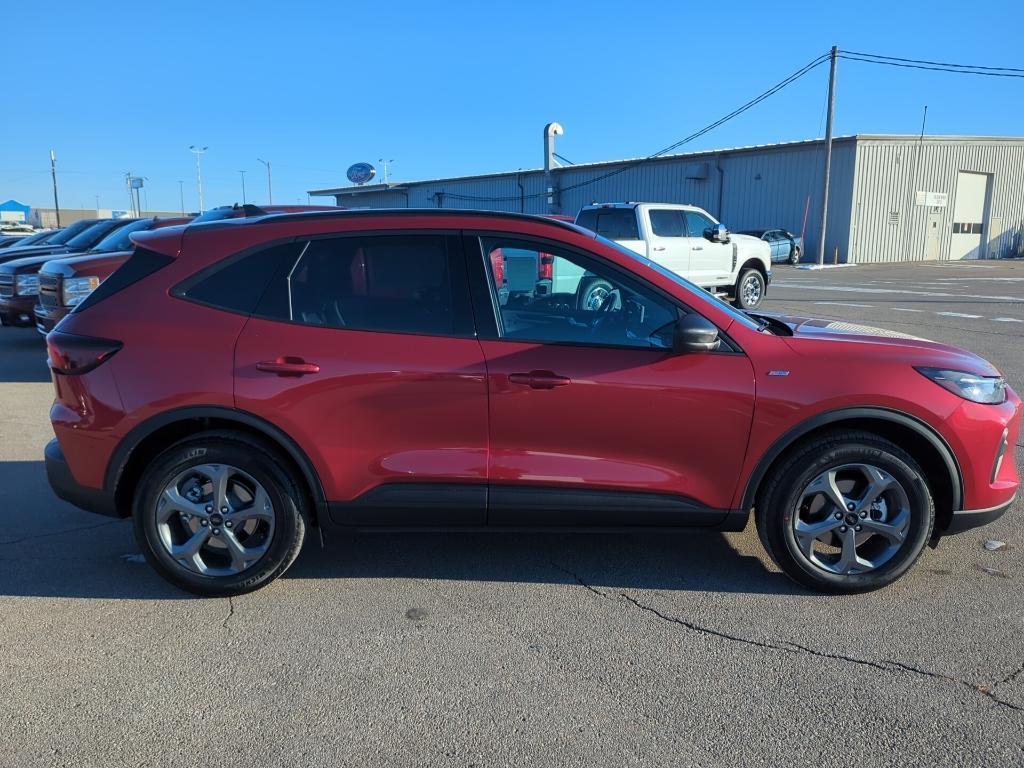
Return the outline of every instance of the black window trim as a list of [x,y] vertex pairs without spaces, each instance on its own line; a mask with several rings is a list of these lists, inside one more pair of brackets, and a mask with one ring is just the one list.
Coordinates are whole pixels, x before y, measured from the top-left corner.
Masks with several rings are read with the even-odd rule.
[[[598,343],[504,338],[499,332],[500,321],[498,317],[500,310],[498,298],[487,272],[487,258],[482,245],[482,239],[495,237],[538,243],[579,255],[597,262],[622,277],[627,284],[632,283],[640,286],[676,308],[681,314],[701,314],[696,310],[669,293],[638,275],[591,251],[579,248],[570,244],[535,235],[504,231],[478,230],[465,230],[463,239],[470,290],[479,340],[536,345],[628,350],[648,353],[655,352],[671,356],[675,354],[672,349]],[[746,355],[741,346],[716,324],[722,344],[716,352],[706,354]],[[477,258],[469,257],[476,250]]]
[[[331,331],[370,333],[462,339],[477,337],[475,318],[469,292],[465,250],[460,230],[451,229],[387,229],[353,230],[292,236],[264,241],[222,258],[207,266],[173,286],[170,292],[173,297],[219,311],[265,321]],[[262,314],[257,311],[264,295],[273,280],[281,278],[292,271],[311,241],[355,237],[394,237],[422,235],[440,237],[445,241],[452,295],[452,306],[456,329],[454,333],[432,333],[412,331],[323,326]],[[295,261],[282,265],[278,273],[269,279],[253,311],[245,312],[187,296],[187,290],[210,275],[254,253],[289,243],[305,243]],[[455,289],[460,281],[456,274],[461,274],[466,280],[466,291],[460,295]]]

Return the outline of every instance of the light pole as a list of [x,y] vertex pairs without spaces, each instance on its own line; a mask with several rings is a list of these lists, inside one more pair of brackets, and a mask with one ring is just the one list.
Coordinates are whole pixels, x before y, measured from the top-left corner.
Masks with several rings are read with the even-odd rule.
[[204,203],[201,177],[200,156],[209,148],[206,146],[200,148],[194,145],[190,145],[190,151],[195,155],[196,163],[196,172],[199,203],[199,213],[202,214],[204,210]]
[[244,206],[246,203],[245,180],[245,176],[246,170],[238,170],[241,176],[242,198],[242,202]]
[[182,217],[185,216],[185,208],[183,192],[183,180],[178,180],[179,185],[180,203]]
[[271,165],[270,161],[266,161],[259,158],[257,158],[258,161],[265,165],[267,172],[268,196],[268,204],[272,204],[272,182]]
[[379,158],[378,162],[381,163],[382,167],[383,182],[385,186],[388,184],[389,178],[389,167],[394,161],[394,159],[386,160]]
[[52,177],[54,198],[56,222],[58,228],[61,226],[60,221],[60,212],[58,200],[56,172],[56,162],[55,151],[51,149],[50,155],[51,163],[51,171]]

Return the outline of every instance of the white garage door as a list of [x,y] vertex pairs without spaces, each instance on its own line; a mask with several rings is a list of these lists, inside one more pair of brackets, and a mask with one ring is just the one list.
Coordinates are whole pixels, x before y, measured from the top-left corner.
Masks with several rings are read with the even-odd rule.
[[987,174],[961,171],[958,175],[954,207],[953,226],[950,250],[950,260],[984,258],[984,233],[985,211],[991,177]]

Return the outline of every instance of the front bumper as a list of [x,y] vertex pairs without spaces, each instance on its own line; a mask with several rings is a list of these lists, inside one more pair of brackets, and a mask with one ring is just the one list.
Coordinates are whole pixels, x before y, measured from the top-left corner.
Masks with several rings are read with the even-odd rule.
[[33,309],[35,319],[35,323],[37,330],[44,335],[53,329],[57,324],[69,311],[63,307],[47,307],[37,303]]
[[44,458],[48,481],[55,494],[60,498],[83,510],[111,517],[123,517],[117,509],[113,496],[105,491],[83,486],[75,480],[66,461],[57,439],[53,438],[47,445],[44,451]]
[[766,286],[771,285],[773,278],[773,271],[769,269],[766,274]]
[[36,300],[36,296],[12,296],[0,300],[0,320],[5,325],[24,327],[30,327],[35,325],[33,310]]
[[985,509],[953,511],[951,523],[944,534],[955,534],[990,524],[1001,517],[1014,503],[1017,498],[1017,493],[1007,501],[994,507]]

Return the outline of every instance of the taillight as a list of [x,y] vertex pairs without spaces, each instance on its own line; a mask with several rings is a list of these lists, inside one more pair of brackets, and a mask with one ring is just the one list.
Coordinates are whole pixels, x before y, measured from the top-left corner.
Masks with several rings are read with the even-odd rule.
[[91,371],[114,355],[124,345],[120,341],[75,335],[52,330],[46,337],[50,368],[56,373],[68,375],[78,375]]
[[541,252],[539,255],[538,279],[543,280],[553,280],[553,265],[554,257],[550,254]]
[[505,279],[504,256],[501,248],[495,248],[490,253],[490,257],[494,281],[497,288],[502,288],[505,284]]

